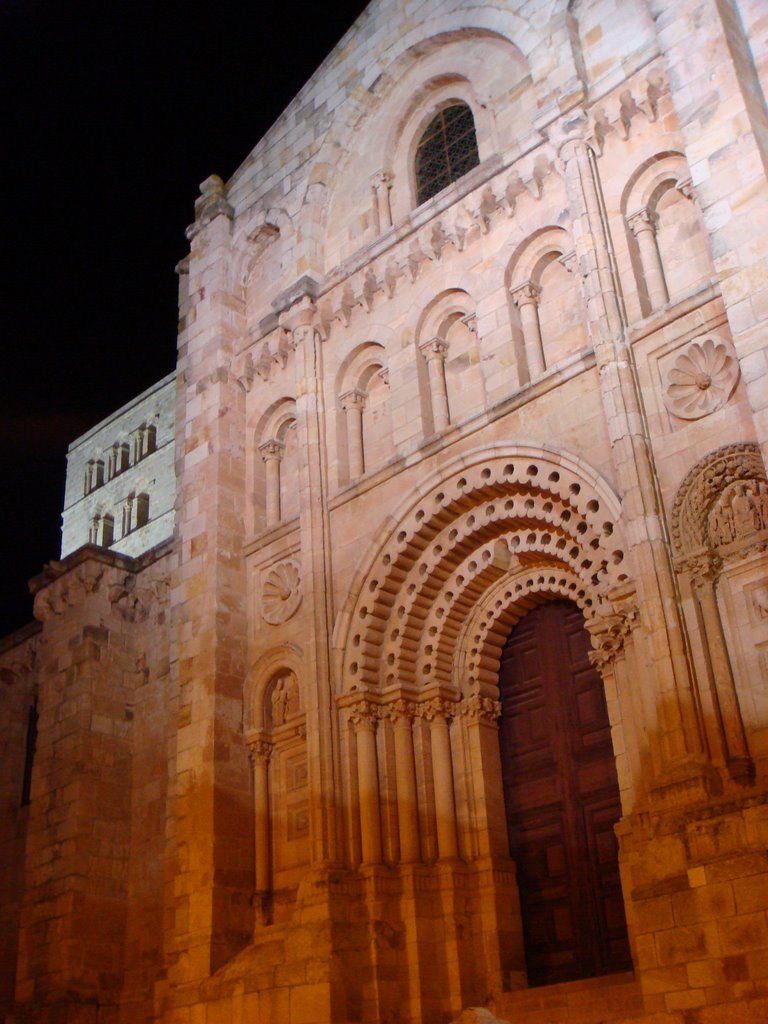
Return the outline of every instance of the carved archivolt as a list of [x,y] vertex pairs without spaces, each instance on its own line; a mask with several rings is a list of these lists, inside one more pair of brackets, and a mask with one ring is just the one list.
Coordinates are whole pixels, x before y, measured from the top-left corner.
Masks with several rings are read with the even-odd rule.
[[706,338],[690,342],[678,355],[667,375],[663,397],[667,409],[675,416],[685,419],[697,419],[715,411],[725,405],[733,391],[739,376],[738,360],[730,345],[724,339],[711,336]]
[[512,622],[538,601],[561,595],[578,602],[588,620],[612,612],[606,593],[627,580],[617,498],[602,481],[579,461],[561,453],[521,447],[503,454],[484,451],[463,458],[454,472],[425,489],[384,542],[365,576],[340,644],[344,689],[379,690],[398,685],[421,688],[436,684],[457,691],[486,682],[495,684],[501,647]]
[[740,443],[724,447],[710,454],[691,470],[680,487],[672,511],[672,540],[678,562],[747,537],[768,526],[768,495],[765,466],[758,446],[750,443]]
[[286,621],[297,611],[302,599],[300,570],[298,564],[292,560],[287,560],[272,567],[265,572],[263,579],[261,600],[263,617],[269,624],[277,624]]

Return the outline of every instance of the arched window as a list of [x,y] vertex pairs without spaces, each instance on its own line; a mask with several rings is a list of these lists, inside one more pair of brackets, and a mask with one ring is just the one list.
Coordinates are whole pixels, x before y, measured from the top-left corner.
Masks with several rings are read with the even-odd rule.
[[431,120],[419,142],[415,158],[415,171],[417,198],[419,206],[479,164],[479,159],[473,114],[469,106],[462,102],[457,102],[441,109]]

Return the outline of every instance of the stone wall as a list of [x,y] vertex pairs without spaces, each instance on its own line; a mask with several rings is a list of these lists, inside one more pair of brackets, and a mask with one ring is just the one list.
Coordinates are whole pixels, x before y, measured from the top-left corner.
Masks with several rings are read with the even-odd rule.
[[[446,1024],[472,1005],[515,1020],[702,1022],[759,1019],[765,1013],[768,942],[765,797],[768,778],[766,655],[768,484],[764,461],[766,272],[765,19],[759,3],[704,2],[438,3],[373,3],[227,184],[213,175],[202,184],[181,275],[178,371],[147,398],[164,410],[175,395],[175,440],[145,459],[175,458],[176,519],[172,548],[75,550],[37,582],[40,733],[30,806],[15,1011],[19,1018],[212,1024],[225,1020]],[[499,734],[499,662],[509,632],[539,603],[567,599],[581,611],[602,685],[623,817],[610,821],[599,852],[620,867],[633,971],[529,988],[519,866],[510,859]],[[413,167],[420,136],[436,113],[458,103],[473,113],[478,163],[419,206]],[[112,484],[76,495],[85,462],[113,443],[110,420],[71,456],[65,521]],[[131,431],[148,414],[137,406],[115,421]]]

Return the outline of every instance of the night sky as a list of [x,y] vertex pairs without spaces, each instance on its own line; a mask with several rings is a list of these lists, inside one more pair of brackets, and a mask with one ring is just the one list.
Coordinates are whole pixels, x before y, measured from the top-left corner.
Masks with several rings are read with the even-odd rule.
[[27,581],[58,555],[67,443],[171,370],[175,364],[177,283],[174,266],[189,249],[183,231],[191,221],[199,183],[213,172],[227,180],[367,4],[363,2],[234,4],[225,0],[203,6],[165,0],[0,0],[0,81],[4,123],[2,212],[4,269],[0,277],[0,366],[0,468],[3,482],[0,518],[0,638],[33,618]]

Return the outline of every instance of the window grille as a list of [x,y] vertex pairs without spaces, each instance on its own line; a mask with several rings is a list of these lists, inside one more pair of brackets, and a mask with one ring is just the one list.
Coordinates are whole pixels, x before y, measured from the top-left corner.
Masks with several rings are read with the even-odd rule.
[[456,103],[440,110],[431,121],[421,138],[416,151],[415,170],[418,204],[420,205],[479,164],[479,157],[473,116],[469,107],[463,103]]

